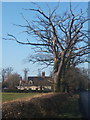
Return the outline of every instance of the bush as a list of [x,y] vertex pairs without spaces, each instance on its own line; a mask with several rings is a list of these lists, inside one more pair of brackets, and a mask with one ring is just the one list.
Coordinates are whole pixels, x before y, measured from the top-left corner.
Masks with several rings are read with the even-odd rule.
[[62,103],[63,103],[67,100],[68,96],[67,94],[63,93],[64,94],[56,93],[49,93],[49,94],[36,97],[33,97],[32,99],[21,101],[20,100],[12,102],[6,103],[5,102],[2,106],[3,110],[2,108],[2,114],[3,118],[8,119],[14,118],[18,119],[29,118],[45,118],[56,117],[58,113],[59,115],[60,113],[62,108],[60,107],[62,107]]

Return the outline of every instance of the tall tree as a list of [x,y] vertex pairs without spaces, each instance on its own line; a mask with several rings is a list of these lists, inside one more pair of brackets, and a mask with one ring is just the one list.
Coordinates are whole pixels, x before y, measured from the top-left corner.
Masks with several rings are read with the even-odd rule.
[[80,69],[76,67],[70,67],[64,77],[63,83],[64,87],[63,86],[64,90],[63,88],[64,92],[65,90],[69,92],[70,89],[69,88],[73,89],[74,90],[83,90],[84,88],[84,90],[88,88],[88,76],[86,71],[88,71],[84,69],[84,72],[83,69]]
[[7,87],[11,89],[15,89],[19,84],[21,79],[19,74],[15,73],[14,73],[10,75],[9,76],[8,78],[4,84],[7,83]]
[[36,41],[37,42],[32,42],[31,37],[30,39],[26,39],[26,42],[21,41],[17,39],[18,38],[11,34],[8,34],[9,40],[14,40],[18,43],[23,45],[27,45],[34,46],[35,53],[38,53],[29,57],[29,61],[34,63],[38,62],[48,65],[46,66],[53,65],[54,65],[54,84],[55,82],[54,90],[57,92],[61,90],[62,88],[62,84],[63,76],[70,66],[75,66],[79,64],[80,63],[86,62],[86,55],[90,52],[88,46],[88,32],[85,28],[84,30],[84,25],[88,20],[87,16],[82,12],[82,10],[78,13],[76,14],[74,10],[72,10],[72,7],[70,2],[70,8],[62,14],[58,13],[58,6],[56,7],[52,10],[51,11],[49,7],[49,14],[44,12],[40,7],[36,4],[35,8],[25,9],[31,12],[36,12],[36,19],[34,19],[31,23],[29,19],[28,21],[23,15],[24,20],[26,21],[26,25],[20,25],[22,24],[16,25],[23,28],[24,30],[25,28],[25,33],[31,36],[31,35],[35,37]]
[[13,68],[11,67],[6,67],[8,68],[3,68],[2,71],[2,82],[4,82],[6,78],[10,77],[9,76],[9,74],[10,76],[13,70]]
[[38,77],[41,77],[41,71],[42,70],[38,69]]
[[6,69],[3,68],[2,71],[2,82],[6,81],[5,80],[6,73]]
[[6,67],[7,77],[8,77],[12,74],[13,68],[12,67],[8,67],[7,69]]
[[26,68],[22,71],[24,71],[24,79],[26,82],[28,78],[27,74],[28,75],[29,70],[30,69]]

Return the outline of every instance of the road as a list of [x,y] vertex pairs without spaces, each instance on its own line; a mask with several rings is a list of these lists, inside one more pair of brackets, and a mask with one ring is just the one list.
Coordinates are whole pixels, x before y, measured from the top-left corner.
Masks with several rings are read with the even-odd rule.
[[88,91],[83,91],[85,92],[81,92],[80,95],[80,109],[84,117],[85,118],[86,118],[90,119],[90,91],[86,92]]

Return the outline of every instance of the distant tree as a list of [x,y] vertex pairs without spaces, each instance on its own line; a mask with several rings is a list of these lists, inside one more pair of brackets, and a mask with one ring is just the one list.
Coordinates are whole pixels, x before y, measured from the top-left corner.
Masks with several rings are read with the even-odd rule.
[[4,82],[6,83],[8,88],[13,89],[17,88],[15,87],[18,86],[21,79],[19,74],[15,73],[14,73],[10,75],[9,75],[8,79]]
[[3,68],[2,71],[2,82],[6,81],[5,80],[6,74],[6,69]]
[[[28,61],[35,63],[38,62],[44,64],[48,65],[46,66],[53,65],[54,65],[54,82],[55,86],[54,87],[54,91],[58,92],[62,90],[62,84],[63,78],[67,71],[69,67],[78,65],[79,64],[85,62],[87,62],[87,54],[90,52],[88,46],[88,33],[89,31],[84,28],[84,24],[89,20],[87,17],[87,13],[86,15],[83,13],[86,13],[81,11],[83,10],[78,11],[78,13],[75,13],[75,12],[72,8],[71,2],[70,5],[69,10],[65,11],[64,13],[60,15],[59,11],[56,10],[60,7],[58,6],[56,6],[53,10],[47,9],[50,11],[46,13],[41,9],[41,7],[36,4],[34,8],[26,9],[24,10],[28,10],[31,12],[36,12],[36,17],[31,23],[29,19],[28,21],[23,15],[24,20],[26,21],[26,25],[24,25],[20,24],[16,26],[22,27],[27,35],[30,36],[30,39],[26,39],[26,42],[18,40],[14,35],[10,34],[8,34],[8,40],[13,40],[20,44],[34,46],[35,53],[38,53],[31,56],[30,56]],[[32,42],[31,37],[31,35],[35,37],[36,41]]]
[[69,92],[69,87],[73,89],[74,90],[78,89],[81,90],[89,88],[88,87],[88,78],[87,74],[83,74],[82,69],[77,68],[73,67],[72,67],[70,68],[69,68],[66,74],[65,74],[63,83],[64,87],[63,86],[64,90],[63,88],[64,92],[65,90]]
[[9,88],[9,83],[6,79],[6,81],[2,82],[2,89],[5,88]]
[[88,76],[88,68],[86,68],[82,67],[80,70],[81,72],[84,76]]
[[38,69],[38,77],[41,77],[41,71],[42,70]]
[[6,68],[7,77],[9,77],[10,74],[11,76],[13,69],[12,67],[7,67],[9,68]]
[[9,76],[10,75],[12,74],[13,68],[11,67],[6,67],[8,68],[3,68],[2,71],[2,82],[4,82]]
[[26,82],[28,78],[28,74],[29,70],[30,69],[26,68],[22,71],[24,71],[24,79]]

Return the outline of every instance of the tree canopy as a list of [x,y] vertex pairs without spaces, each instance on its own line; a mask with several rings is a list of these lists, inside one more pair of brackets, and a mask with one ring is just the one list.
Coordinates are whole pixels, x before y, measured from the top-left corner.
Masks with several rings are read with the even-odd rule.
[[70,66],[75,66],[81,63],[87,62],[88,61],[87,56],[90,51],[88,45],[88,33],[89,31],[84,28],[84,24],[89,20],[87,16],[85,16],[85,11],[84,13],[81,9],[77,14],[72,8],[71,2],[70,5],[69,9],[62,14],[60,15],[57,11],[58,8],[59,10],[59,6],[57,6],[52,10],[53,11],[49,10],[49,13],[46,14],[41,8],[41,7],[36,4],[35,3],[35,8],[23,9],[26,10],[28,11],[26,12],[32,12],[36,14],[37,18],[33,20],[30,23],[30,20],[28,20],[22,15],[24,20],[26,21],[26,25],[19,24],[15,26],[21,27],[25,30],[24,31],[27,35],[34,36],[34,37],[36,40],[36,42],[32,42],[31,37],[30,39],[26,39],[26,42],[23,41],[19,39],[15,36],[11,34],[8,34],[8,39],[10,40],[14,40],[18,43],[24,45],[29,45],[34,47],[35,54],[30,56],[28,59],[29,62],[33,62],[34,63],[38,62],[44,64],[48,65],[46,66],[53,65],[54,65],[54,77],[55,87],[55,91],[60,91],[60,85],[62,84],[61,79],[63,79],[63,76]]

